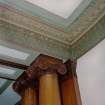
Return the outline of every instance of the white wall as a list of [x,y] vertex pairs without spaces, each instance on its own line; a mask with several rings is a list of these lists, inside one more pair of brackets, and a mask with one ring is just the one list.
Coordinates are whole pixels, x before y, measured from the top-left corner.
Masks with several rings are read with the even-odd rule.
[[77,70],[78,80],[81,94],[82,100],[83,105],[105,105],[105,40],[104,40],[100,43],[94,48],[88,52],[79,59],[78,58]]

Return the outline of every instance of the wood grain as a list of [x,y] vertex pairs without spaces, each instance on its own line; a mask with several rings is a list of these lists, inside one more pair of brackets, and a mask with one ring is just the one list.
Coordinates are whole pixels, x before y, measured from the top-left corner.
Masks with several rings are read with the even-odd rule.
[[75,61],[70,61],[70,60],[65,63],[65,64],[69,73],[68,73],[67,77],[63,80],[62,80],[60,84],[61,88],[61,92],[63,101],[63,105],[82,105],[80,94],[79,89],[77,78],[76,73],[76,65]]
[[46,74],[40,77],[39,95],[39,105],[61,105],[60,95],[58,83],[57,75],[55,74]]
[[22,99],[21,104],[22,105],[38,105],[37,92],[35,88],[33,87],[29,87],[27,88],[23,91]]

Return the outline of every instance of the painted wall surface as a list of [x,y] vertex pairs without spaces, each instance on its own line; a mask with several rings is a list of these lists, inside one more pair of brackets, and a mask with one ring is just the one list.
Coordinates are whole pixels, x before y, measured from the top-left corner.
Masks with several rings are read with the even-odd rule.
[[104,40],[95,47],[85,54],[85,55],[78,59],[77,70],[77,72],[79,84],[82,100],[83,105],[105,105],[105,40]]

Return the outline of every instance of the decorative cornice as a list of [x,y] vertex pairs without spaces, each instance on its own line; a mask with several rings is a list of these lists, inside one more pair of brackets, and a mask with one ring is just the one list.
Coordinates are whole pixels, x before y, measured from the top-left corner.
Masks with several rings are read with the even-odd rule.
[[103,16],[105,16],[105,0],[93,0],[88,7],[89,8],[86,8],[84,12],[79,16],[81,17],[77,17],[79,18],[69,27],[68,28],[67,30],[70,35],[71,37],[72,35],[72,38],[68,38],[69,41],[71,45],[77,43],[75,42],[81,38],[81,37],[85,36],[85,32],[86,34],[90,29],[96,25],[97,22],[98,24],[98,21],[102,19]]
[[72,53],[72,57],[76,59],[80,57],[92,48],[101,41],[105,38],[105,16],[92,28],[82,37],[81,38],[81,39],[76,42],[76,43],[72,45],[72,49],[71,47],[70,50]]
[[[70,58],[77,58],[83,54],[96,44],[100,40],[102,40],[103,36],[97,35],[96,36],[96,32],[101,30],[97,29],[95,33],[95,30],[93,33],[93,28],[97,26],[94,26],[101,23],[99,23],[105,15],[105,1],[103,0],[93,0],[90,4],[85,10],[71,26],[64,30],[59,28],[55,28],[51,26],[53,25],[42,23],[37,19],[26,15],[16,10],[14,10],[9,7],[3,6],[5,5],[0,6],[0,25],[1,23],[0,32],[0,37],[3,41],[4,40],[20,45],[21,45],[28,48],[33,49],[39,52],[53,56],[65,59]],[[98,41],[96,37],[96,42],[92,44],[92,40],[94,42],[89,35],[91,30],[92,31],[91,33],[94,34],[94,38],[95,36],[99,37],[99,39]],[[85,45],[84,44],[83,42],[85,42],[82,40],[85,40],[86,42]],[[88,40],[84,38],[87,38],[91,41],[87,41],[86,40]],[[86,46],[84,47],[86,48],[81,48],[84,46],[82,45]],[[2,26],[3,24],[3,28]],[[27,40],[27,44],[26,42]]]
[[4,21],[0,20],[0,39],[10,43],[15,44],[21,46],[22,46],[29,49],[37,52],[46,54],[60,58],[65,59],[66,59],[70,56],[68,47],[62,43],[58,41],[56,41],[52,39],[46,38],[48,37],[41,36],[41,35],[29,30],[17,26]]
[[20,12],[20,11],[14,9],[10,7],[2,5],[0,7],[0,19],[2,19],[2,20],[10,23],[23,28],[29,30],[38,34],[40,34],[41,37],[45,37],[43,38],[46,39],[60,42],[69,47],[69,46],[73,44],[83,36],[85,35],[85,33],[93,27],[94,27],[97,22],[105,15],[105,1],[103,0],[93,0],[90,4],[80,16],[73,23],[73,24],[68,27],[65,27],[65,29],[57,28],[53,27],[52,25],[47,23],[47,24],[40,22],[40,19],[38,22],[38,18],[32,17]]
[[28,16],[25,14],[18,11],[14,9],[11,9],[11,7],[4,6],[0,6],[0,20],[6,21],[7,22],[11,24],[13,24],[21,28],[23,28],[27,30],[29,30],[38,34],[40,34],[40,36],[50,40],[50,39],[53,40],[60,42],[67,45],[70,43],[66,43],[68,42],[64,40],[66,40],[66,36],[68,36],[68,34],[67,34],[61,30],[55,28],[50,25],[48,25],[44,23],[38,21],[38,18],[37,20],[34,16],[34,18],[30,16]]

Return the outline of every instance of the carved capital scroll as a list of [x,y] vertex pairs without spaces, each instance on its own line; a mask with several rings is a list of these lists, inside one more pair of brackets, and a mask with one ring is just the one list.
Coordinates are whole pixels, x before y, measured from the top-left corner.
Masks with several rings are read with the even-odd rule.
[[37,84],[37,79],[40,78],[38,77],[47,73],[55,73],[55,72],[60,74],[62,75],[66,73],[66,69],[65,65],[64,65],[62,60],[52,57],[46,55],[40,54],[33,62],[29,68],[19,77],[13,85],[13,89],[18,93],[21,94],[21,91],[28,87],[28,86],[37,85],[38,83]]
[[52,73],[56,72],[62,75],[66,73],[66,69],[65,65],[64,65],[62,60],[52,57],[45,55],[41,55],[43,54],[39,55],[29,68],[30,69],[26,71],[27,74],[29,78],[34,79],[39,77],[40,76],[45,74],[46,73]]

